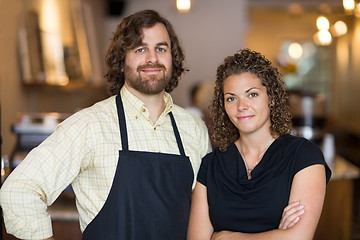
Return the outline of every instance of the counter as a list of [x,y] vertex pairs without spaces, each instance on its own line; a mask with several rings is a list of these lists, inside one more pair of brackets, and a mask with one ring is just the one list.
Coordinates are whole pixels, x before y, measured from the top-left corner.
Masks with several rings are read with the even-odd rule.
[[52,206],[48,207],[47,211],[50,215],[53,221],[57,220],[64,221],[78,221],[79,217],[78,211],[77,211],[75,203],[75,196],[69,196],[69,194],[65,197],[61,195],[60,196],[57,200],[56,200]]
[[334,160],[333,164],[330,167],[332,171],[332,175],[330,181],[342,180],[349,179],[355,179],[360,177],[360,170],[358,167],[346,160],[342,157],[338,155],[337,155]]
[[54,236],[56,240],[82,240],[82,234],[80,230],[79,219],[79,215],[75,203],[75,197],[73,193],[69,191],[62,193],[59,198],[55,201],[53,205],[49,207],[47,211],[50,215],[52,220],[53,232]]
[[351,239],[353,216],[354,184],[354,180],[360,177],[360,172],[359,168],[340,156],[336,156],[333,162],[334,163],[329,165],[332,170],[332,176],[327,186],[324,204],[322,213],[314,239],[324,240],[322,239],[331,240],[349,240]]

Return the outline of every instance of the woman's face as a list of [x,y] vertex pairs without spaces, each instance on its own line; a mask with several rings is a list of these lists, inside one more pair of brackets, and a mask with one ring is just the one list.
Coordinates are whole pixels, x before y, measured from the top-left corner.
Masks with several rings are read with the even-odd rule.
[[255,133],[269,133],[271,124],[270,119],[269,99],[267,93],[267,89],[263,86],[258,78],[250,73],[245,72],[240,74],[230,76],[225,79],[224,84],[224,102],[225,110],[229,118],[236,127],[238,128],[240,135],[243,135]]

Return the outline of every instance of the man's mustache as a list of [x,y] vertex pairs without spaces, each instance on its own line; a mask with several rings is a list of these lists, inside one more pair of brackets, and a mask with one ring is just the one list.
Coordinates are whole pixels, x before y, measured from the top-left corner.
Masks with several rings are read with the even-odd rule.
[[160,69],[165,71],[166,67],[164,65],[160,64],[145,64],[147,65],[142,65],[137,68],[137,72],[139,72],[139,74],[142,70],[154,68]]

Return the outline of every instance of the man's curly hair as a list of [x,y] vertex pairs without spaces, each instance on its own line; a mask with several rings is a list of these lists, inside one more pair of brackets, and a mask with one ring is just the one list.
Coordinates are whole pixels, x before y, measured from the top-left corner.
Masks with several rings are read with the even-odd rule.
[[229,76],[244,73],[250,73],[260,79],[262,85],[266,87],[269,99],[270,117],[271,124],[270,131],[273,137],[277,137],[290,132],[292,127],[291,120],[291,116],[288,103],[288,96],[286,91],[285,84],[280,73],[277,68],[273,66],[267,58],[259,53],[248,49],[242,49],[232,56],[226,57],[224,61],[217,69],[217,78],[215,83],[213,103],[210,107],[213,121],[213,132],[212,137],[214,141],[219,147],[220,151],[225,151],[229,145],[240,137],[238,129],[235,126],[231,121],[225,111],[224,102],[224,95],[223,88],[224,82]]
[[177,36],[170,22],[159,15],[156,11],[150,10],[143,10],[124,18],[118,26],[114,33],[105,56],[106,70],[104,76],[107,80],[109,84],[109,92],[113,95],[118,94],[125,81],[123,70],[125,67],[125,61],[126,51],[133,49],[140,45],[142,43],[143,33],[143,29],[152,27],[158,23],[162,23],[166,28],[170,38],[171,42],[172,66],[172,77],[168,85],[165,90],[167,92],[171,92],[177,85],[182,73],[185,71],[183,64],[185,57]]

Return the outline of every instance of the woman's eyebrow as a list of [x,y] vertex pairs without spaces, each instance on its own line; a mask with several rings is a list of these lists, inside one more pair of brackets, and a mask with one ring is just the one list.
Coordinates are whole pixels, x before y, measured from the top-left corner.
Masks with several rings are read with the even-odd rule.
[[257,87],[253,87],[245,91],[247,93],[252,90],[256,89],[260,89]]

